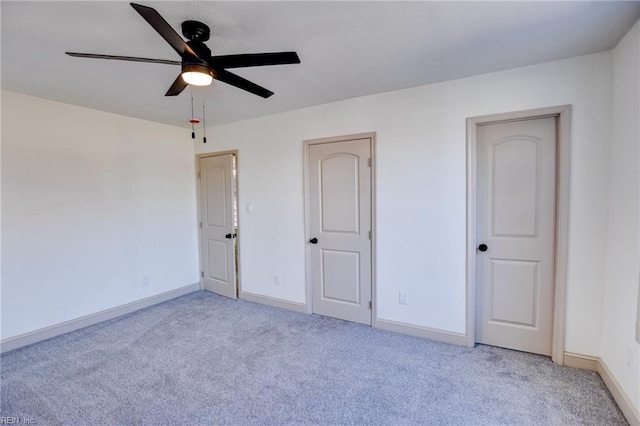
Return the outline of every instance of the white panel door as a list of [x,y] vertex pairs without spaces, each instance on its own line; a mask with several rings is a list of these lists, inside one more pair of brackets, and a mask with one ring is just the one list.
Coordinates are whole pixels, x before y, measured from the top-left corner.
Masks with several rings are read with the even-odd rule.
[[312,304],[313,313],[371,325],[371,310],[370,306],[372,289],[371,272],[371,170],[369,161],[371,157],[371,139],[364,139],[309,145],[309,174],[311,253]]
[[556,117],[549,117],[478,126],[477,156],[477,299],[476,342],[551,356],[552,343],[555,240]]
[[218,294],[232,298],[236,298],[235,238],[233,214],[233,154],[202,158],[199,162],[201,199],[201,234],[203,269],[203,281],[205,289]]

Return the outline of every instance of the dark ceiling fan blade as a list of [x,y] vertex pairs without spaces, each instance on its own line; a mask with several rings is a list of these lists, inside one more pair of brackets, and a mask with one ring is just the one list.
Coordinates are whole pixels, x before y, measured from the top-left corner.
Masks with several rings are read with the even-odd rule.
[[155,63],[162,64],[177,65],[181,65],[180,61],[147,58],[124,56],[94,54],[71,52],[64,52],[68,55],[73,57],[101,59],[116,60],[138,62]]
[[235,74],[229,72],[225,70],[215,70],[215,79],[216,79],[254,94],[262,97],[267,98],[274,94],[274,93],[258,85]]
[[155,9],[145,6],[133,3],[129,4],[134,8],[182,57],[186,54],[197,58],[198,57],[195,53],[167,22]]
[[166,93],[165,96],[176,96],[180,94],[188,85],[183,79],[181,74],[180,73]]
[[300,63],[300,60],[296,52],[272,52],[270,53],[263,53],[241,54],[213,56],[208,61],[211,66],[219,68],[237,68],[242,67],[265,66],[273,65],[294,64]]

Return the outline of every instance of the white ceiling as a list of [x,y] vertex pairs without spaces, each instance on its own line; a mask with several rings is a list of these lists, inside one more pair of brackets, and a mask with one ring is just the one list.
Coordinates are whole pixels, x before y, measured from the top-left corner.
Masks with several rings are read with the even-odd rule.
[[[153,7],[180,33],[180,23],[188,18],[203,21],[211,27],[211,39],[207,43],[214,54],[226,54],[296,50],[302,64],[238,69],[232,71],[275,92],[271,98],[263,99],[218,81],[208,88],[195,88],[196,116],[201,117],[201,103],[204,96],[207,104],[207,125],[230,122],[344,99],[427,84],[611,49],[640,16],[640,1],[614,2],[281,2],[162,2],[138,0],[142,4]],[[1,71],[3,89],[139,118],[187,127],[191,111],[189,90],[174,98],[163,96],[179,72],[178,66],[73,58],[64,55],[65,51],[159,58],[180,60],[172,48],[125,2],[17,2],[1,1]]]

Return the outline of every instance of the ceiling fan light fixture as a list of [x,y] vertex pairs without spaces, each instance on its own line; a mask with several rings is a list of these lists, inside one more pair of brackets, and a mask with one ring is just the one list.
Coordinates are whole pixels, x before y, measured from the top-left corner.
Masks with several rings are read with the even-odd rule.
[[213,80],[214,76],[212,71],[205,66],[196,64],[188,64],[182,66],[182,71],[181,75],[184,81],[188,84],[196,86],[207,86],[211,84]]
[[181,64],[181,72],[175,79],[164,96],[176,96],[183,92],[189,85],[202,86],[209,86],[215,79],[263,98],[268,98],[274,93],[242,77],[227,71],[227,68],[235,68],[291,64],[300,64],[300,59],[295,51],[281,52],[253,53],[212,56],[211,51],[204,43],[210,36],[210,28],[201,22],[189,20],[182,23],[182,34],[190,41],[185,41],[157,11],[150,7],[134,3],[129,3],[133,8],[180,56],[181,61],[125,56],[106,55],[72,52],[66,52],[67,56],[93,58],[176,65]]

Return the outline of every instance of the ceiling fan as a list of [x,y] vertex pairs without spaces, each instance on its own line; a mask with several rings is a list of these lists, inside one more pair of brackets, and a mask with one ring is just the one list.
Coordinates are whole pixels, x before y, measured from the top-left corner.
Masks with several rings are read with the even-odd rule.
[[212,83],[213,79],[218,80],[265,98],[274,95],[271,91],[228,71],[227,68],[232,68],[301,63],[296,52],[280,52],[241,54],[214,56],[204,42],[210,39],[210,30],[208,26],[198,21],[189,20],[182,22],[182,33],[189,41],[185,42],[159,13],[155,9],[142,5],[131,3],[131,5],[171,46],[181,57],[181,61],[137,57],[106,55],[71,52],[65,52],[68,56],[77,57],[118,60],[177,65],[181,65],[182,72],[176,79],[164,96],[175,96],[180,94],[189,84],[197,86],[206,86]]

